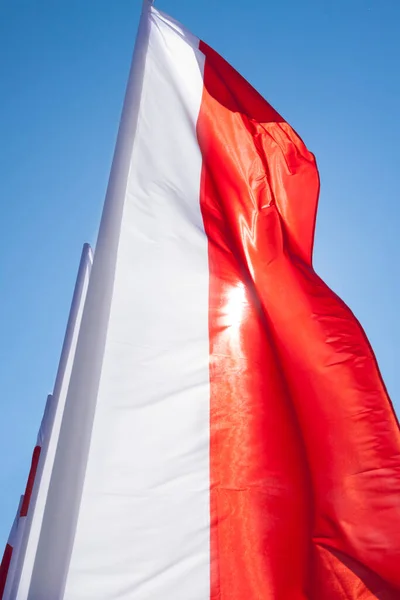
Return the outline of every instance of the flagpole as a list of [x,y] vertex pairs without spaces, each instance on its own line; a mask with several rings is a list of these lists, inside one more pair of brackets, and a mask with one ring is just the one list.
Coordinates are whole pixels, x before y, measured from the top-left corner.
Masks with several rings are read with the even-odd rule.
[[[88,455],[104,352],[112,295],[121,223],[133,144],[137,123],[146,51],[148,43],[148,11],[152,4],[145,0],[140,21],[109,181],[96,247],[93,265],[70,384],[58,444],[32,577],[27,600],[63,597],[69,563],[73,545]],[[26,600],[19,596],[16,600]]]

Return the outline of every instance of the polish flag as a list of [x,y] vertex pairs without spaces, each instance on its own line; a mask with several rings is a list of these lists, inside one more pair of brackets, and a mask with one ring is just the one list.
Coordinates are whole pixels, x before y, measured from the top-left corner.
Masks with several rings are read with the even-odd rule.
[[48,434],[49,418],[48,418],[53,398],[49,395],[46,402],[44,413],[37,437],[37,440],[32,455],[31,463],[24,494],[21,497],[18,509],[9,537],[4,553],[0,568],[0,600],[7,600],[12,597],[10,595],[21,556],[21,550],[23,537],[26,526],[26,519],[28,514],[33,488],[35,482],[42,446]]
[[25,489],[3,558],[0,569],[0,600],[10,600],[27,596],[40,533],[50,480],[69,383],[86,295],[93,258],[90,246],[86,243],[83,248],[63,345],[56,378],[53,394],[48,396],[43,417],[32,456],[31,465]]
[[365,334],[350,310],[317,276],[311,264],[319,181],[315,160],[293,129],[224,59],[175,21],[145,2],[116,149],[31,581],[28,599],[105,600],[394,600],[400,597],[400,438],[398,423]]
[[10,532],[4,551],[0,565],[0,600],[3,600],[6,583],[11,576],[11,564],[14,552],[18,549],[19,532],[21,523],[20,514],[22,505],[24,500],[24,496],[21,496],[17,512],[13,523]]

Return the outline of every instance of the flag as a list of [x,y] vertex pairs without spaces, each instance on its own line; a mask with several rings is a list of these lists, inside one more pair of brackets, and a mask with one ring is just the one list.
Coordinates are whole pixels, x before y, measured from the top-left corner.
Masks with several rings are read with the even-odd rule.
[[11,531],[2,562],[1,569],[2,574],[0,578],[0,600],[9,600],[12,587],[14,583],[17,570],[17,566],[21,558],[21,551],[23,536],[26,525],[26,520],[30,506],[32,493],[37,473],[39,461],[43,444],[48,434],[49,424],[49,415],[53,398],[50,394],[47,399],[41,424],[39,430],[36,443],[32,455],[31,464],[27,480],[24,494],[21,498],[17,514]]
[[18,546],[19,530],[21,522],[20,517],[21,507],[24,500],[24,496],[21,496],[16,515],[5,547],[0,566],[0,600],[3,600],[6,583],[11,574],[11,570],[10,569],[13,553],[18,550]]
[[2,564],[4,594],[2,597],[0,585],[0,600],[9,600],[16,597],[25,597],[28,592],[33,566],[54,459],[75,352],[93,258],[90,246],[86,243],[83,248],[62,350],[57,373],[53,394],[48,396],[41,424],[32,456],[31,465],[24,495],[21,500],[17,521],[14,528],[18,535],[13,534],[13,551],[8,550],[9,559],[2,559],[9,562],[9,567],[4,569]]
[[398,423],[365,333],[349,309],[318,277],[311,264],[319,181],[315,159],[292,128],[224,59],[179,24],[146,2],[143,10],[94,261],[28,596],[33,599],[98,600],[122,599],[143,600],[359,600],[400,598],[400,439]]

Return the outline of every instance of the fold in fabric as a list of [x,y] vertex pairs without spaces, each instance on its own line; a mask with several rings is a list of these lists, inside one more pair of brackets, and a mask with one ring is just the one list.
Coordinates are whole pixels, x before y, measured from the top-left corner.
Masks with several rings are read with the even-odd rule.
[[204,89],[197,131],[203,158],[201,205],[209,246],[210,284],[209,304],[211,407],[211,522],[212,598],[235,600],[266,598],[329,600],[328,599],[400,598],[400,438],[398,424],[367,338],[350,309],[317,277],[311,261],[319,182],[315,160],[296,133],[244,79],[206,44],[199,44],[205,56]]

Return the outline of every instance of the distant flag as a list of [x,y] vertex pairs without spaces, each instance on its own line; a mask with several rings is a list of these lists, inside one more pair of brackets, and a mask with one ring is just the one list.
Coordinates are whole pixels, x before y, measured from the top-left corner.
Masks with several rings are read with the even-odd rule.
[[24,495],[21,498],[18,512],[12,528],[9,541],[7,545],[13,549],[8,551],[8,556],[3,558],[1,567],[3,583],[0,587],[0,600],[7,600],[10,596],[11,589],[15,579],[15,575],[21,554],[22,540],[26,525],[26,519],[28,514],[32,492],[37,472],[42,446],[48,434],[49,422],[49,414],[52,401],[52,396],[48,395],[44,413],[34,449],[32,455],[31,464],[28,476]]
[[[69,383],[86,295],[93,258],[90,246],[86,243],[83,248],[74,292],[53,394],[48,396],[44,413],[33,454],[25,492],[22,498],[17,526],[17,547],[14,546],[8,570],[7,584],[4,580],[4,596],[0,595],[0,600],[8,600],[15,597],[26,597],[31,577],[49,484]],[[7,569],[2,567],[4,574]]]
[[19,530],[21,523],[20,517],[21,507],[25,496],[21,496],[18,508],[4,551],[0,565],[0,600],[3,600],[5,587],[8,578],[12,577],[10,569],[13,552],[18,550]]
[[400,436],[398,423],[365,334],[348,308],[315,274],[311,261],[319,181],[314,158],[291,127],[228,63],[174,20],[145,3],[71,377],[29,589],[27,600],[123,600],[396,600],[400,594]]

